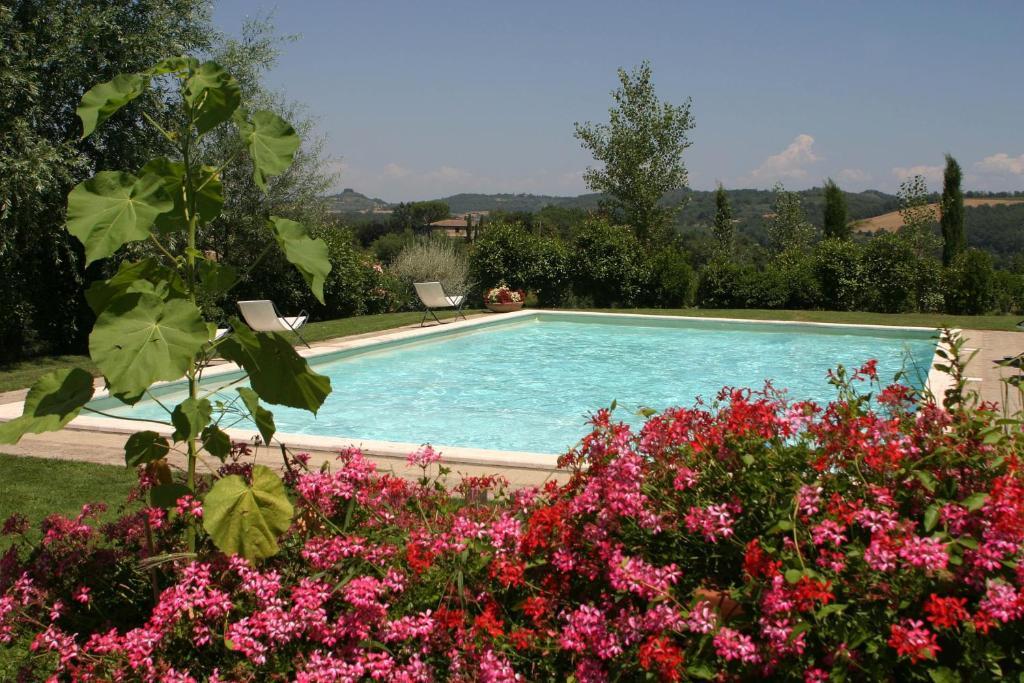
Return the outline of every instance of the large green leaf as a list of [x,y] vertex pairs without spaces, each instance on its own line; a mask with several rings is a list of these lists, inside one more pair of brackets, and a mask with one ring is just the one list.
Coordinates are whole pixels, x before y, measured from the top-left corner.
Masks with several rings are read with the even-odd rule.
[[257,111],[249,122],[244,116],[236,116],[235,121],[240,133],[242,141],[246,146],[254,163],[254,180],[260,189],[266,189],[266,178],[282,173],[289,167],[300,144],[300,140],[293,127],[273,112],[265,111]]
[[122,107],[143,93],[146,85],[146,79],[138,74],[122,74],[117,76],[113,80],[95,86],[85,93],[76,111],[83,124],[83,139],[92,133],[98,125],[102,123]]
[[272,413],[259,405],[259,398],[255,391],[246,387],[242,387],[237,389],[256,426],[259,431],[264,443],[269,445],[276,431],[276,427]]
[[240,365],[248,372],[252,389],[266,402],[303,409],[316,413],[330,391],[330,379],[313,372],[308,364],[281,335],[266,333],[254,333],[239,320],[232,320],[233,334],[219,343],[218,350],[224,358]]
[[241,102],[241,92],[237,81],[225,69],[215,62],[205,62],[196,69],[184,84],[183,97],[192,109],[193,121],[199,133],[204,133],[221,123],[228,121]]
[[125,443],[125,461],[127,466],[133,467],[155,461],[165,457],[169,453],[170,446],[166,438],[154,431],[142,431],[131,435]]
[[219,479],[205,496],[203,508],[203,519],[204,527],[217,547],[226,554],[238,554],[250,560],[257,560],[272,556],[278,552],[277,538],[289,528],[293,513],[293,507],[286,495],[283,481],[267,466],[258,465],[253,468],[251,487],[239,475],[232,475]]
[[77,185],[68,195],[67,228],[84,244],[87,263],[110,256],[125,243],[148,239],[155,220],[158,215],[173,208],[173,203],[159,176],[148,174],[139,179],[130,173],[115,171],[101,171],[91,179]]
[[[149,161],[140,171],[143,175],[152,174],[160,177],[165,190],[173,202],[173,207],[156,218],[155,225],[160,232],[164,234],[186,230],[188,226],[187,197],[187,182],[184,164],[172,161],[163,156]],[[196,213],[200,224],[206,224],[218,216],[223,206],[223,184],[214,167],[202,166],[196,170],[193,180],[196,188],[195,197]]]
[[211,424],[202,429],[201,435],[202,445],[205,450],[223,462],[229,454],[231,449],[231,441],[229,436],[215,425]]
[[[166,294],[160,298],[186,298],[185,283],[175,271],[162,265],[154,259],[148,258],[135,262],[122,261],[116,274],[107,280],[94,282],[85,293],[86,302],[98,317],[112,300],[124,294],[148,291],[152,293],[161,292]],[[143,283],[149,283],[150,287],[146,287]]]
[[60,429],[78,415],[82,407],[92,398],[94,391],[92,375],[79,367],[54,371],[42,376],[33,386],[28,393],[25,401],[22,416],[8,422],[0,424],[0,443],[16,443],[25,433],[40,433]]
[[323,239],[311,239],[306,228],[298,222],[271,215],[269,222],[272,231],[288,261],[295,266],[306,281],[315,297],[324,304],[323,290],[326,278],[331,269],[327,244]]
[[172,438],[177,442],[182,442],[194,438],[200,434],[205,426],[209,423],[212,416],[212,405],[208,399],[194,399],[190,397],[184,400],[174,408],[170,419],[175,428]]
[[175,299],[165,301],[153,294],[129,293],[114,299],[97,319],[89,340],[90,355],[103,373],[113,393],[135,398],[141,395],[154,381],[179,379],[187,372],[196,355],[210,338],[210,329],[203,320],[198,309],[189,300]]
[[198,68],[199,62],[196,58],[187,56],[177,56],[163,59],[145,72],[146,75],[155,76],[170,74],[183,74]]

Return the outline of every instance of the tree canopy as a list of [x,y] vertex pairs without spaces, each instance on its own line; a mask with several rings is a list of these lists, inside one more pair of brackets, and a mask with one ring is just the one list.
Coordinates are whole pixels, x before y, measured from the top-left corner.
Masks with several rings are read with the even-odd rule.
[[603,201],[611,211],[619,212],[641,241],[650,241],[660,236],[668,227],[682,203],[666,204],[663,200],[666,193],[686,187],[688,176],[681,154],[692,144],[687,134],[694,128],[690,99],[679,105],[659,101],[654,88],[650,63],[645,61],[630,72],[620,68],[618,72],[620,87],[611,93],[615,104],[609,111],[608,124],[575,123],[575,135],[601,166],[587,168],[584,177],[589,189],[607,195]]

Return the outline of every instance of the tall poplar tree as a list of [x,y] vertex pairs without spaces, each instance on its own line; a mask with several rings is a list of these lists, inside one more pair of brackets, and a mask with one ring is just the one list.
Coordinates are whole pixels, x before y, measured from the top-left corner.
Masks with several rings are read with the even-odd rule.
[[716,206],[716,211],[713,228],[713,233],[720,251],[724,255],[730,255],[733,249],[735,238],[735,231],[731,209],[726,191],[720,182],[715,194]]
[[959,163],[950,155],[946,154],[946,165],[944,173],[944,183],[940,206],[941,210],[940,222],[943,238],[942,256],[944,265],[949,266],[955,257],[966,249],[966,238],[964,226],[964,207],[963,194],[961,189],[962,173]]
[[847,206],[845,195],[835,182],[830,177],[826,182],[824,188],[824,197],[825,201],[823,230],[825,238],[849,239],[851,235],[851,230],[848,223]]
[[616,105],[609,109],[609,122],[605,124],[575,123],[575,135],[602,167],[586,169],[584,179],[590,189],[604,194],[603,205],[621,214],[641,242],[652,242],[663,236],[682,203],[667,205],[662,202],[668,192],[684,188],[688,178],[681,154],[692,144],[687,134],[694,126],[689,98],[680,105],[659,101],[654,89],[650,64],[646,60],[630,72],[620,68],[618,72],[620,87],[611,93]]

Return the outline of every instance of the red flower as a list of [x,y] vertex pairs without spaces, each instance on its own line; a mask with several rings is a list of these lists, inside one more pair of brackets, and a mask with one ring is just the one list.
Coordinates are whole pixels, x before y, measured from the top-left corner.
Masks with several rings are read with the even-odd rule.
[[891,625],[891,634],[888,644],[895,649],[900,656],[910,657],[911,663],[915,663],[923,659],[934,659],[936,655],[941,649],[937,643],[937,636],[925,627],[920,620],[907,620],[900,624]]
[[639,662],[645,670],[652,671],[656,669],[660,676],[660,680],[667,681],[678,681],[682,677],[679,670],[683,662],[683,655],[681,650],[670,642],[668,638],[664,636],[658,637],[650,636],[639,649]]
[[499,638],[504,635],[504,622],[496,615],[497,607],[492,603],[487,606],[482,613],[475,618],[474,623],[475,630],[479,633],[487,633],[493,638]]
[[761,548],[759,539],[756,538],[747,543],[743,567],[745,572],[753,579],[762,578],[767,578],[777,573],[782,564],[781,561],[773,561],[769,555]]
[[939,597],[933,592],[924,606],[924,610],[927,614],[928,621],[937,628],[954,628],[970,616],[965,608],[967,600],[963,598],[947,597]]

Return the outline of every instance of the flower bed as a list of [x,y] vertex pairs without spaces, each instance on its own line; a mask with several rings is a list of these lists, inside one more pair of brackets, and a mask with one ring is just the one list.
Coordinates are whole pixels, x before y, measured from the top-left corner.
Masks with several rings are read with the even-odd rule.
[[[97,525],[92,506],[73,519],[46,519],[41,544],[16,543],[0,562],[0,642],[28,645],[26,680],[265,681],[350,681],[674,680],[973,680],[1024,672],[1024,571],[1019,568],[1024,540],[1024,481],[1020,424],[995,426],[994,415],[952,403],[947,411],[913,396],[905,387],[877,387],[871,363],[848,378],[841,370],[833,379],[841,398],[827,406],[787,402],[774,391],[725,390],[713,404],[665,410],[634,432],[603,409],[593,417],[593,430],[561,462],[572,474],[567,484],[509,491],[500,477],[456,480],[428,446],[409,456],[425,475],[415,483],[378,471],[356,450],[343,452],[332,472],[302,471],[303,458],[289,459],[286,479],[298,512],[276,555],[256,567],[202,544],[196,556],[180,555],[182,530],[204,513],[196,500],[184,499],[168,513],[139,503],[148,475],[118,523]],[[243,451],[230,470],[252,477]],[[23,532],[24,522],[14,517],[3,526],[6,534]],[[876,407],[855,386],[874,388]]]

